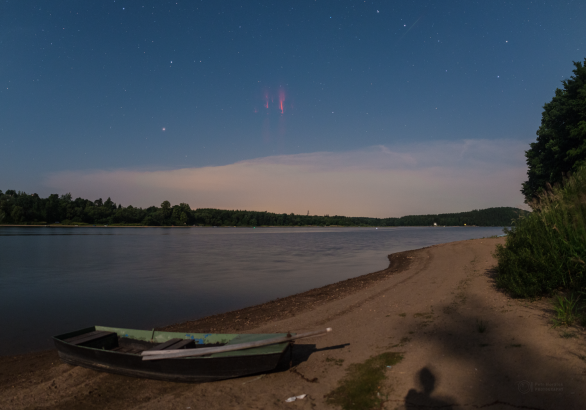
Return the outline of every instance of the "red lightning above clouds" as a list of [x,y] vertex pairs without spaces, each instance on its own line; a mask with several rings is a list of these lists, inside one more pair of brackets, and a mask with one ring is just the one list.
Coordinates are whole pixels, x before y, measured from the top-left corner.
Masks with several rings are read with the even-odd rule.
[[285,93],[283,89],[281,89],[283,88],[279,89],[279,97],[280,109],[282,114],[284,113],[283,104],[283,103],[285,100]]
[[[254,108],[254,113],[264,112],[261,131],[264,142],[276,141],[282,141],[285,136],[286,120],[285,110],[294,108],[284,87],[280,86],[277,88],[264,87],[259,95],[260,101],[257,100],[257,104]],[[278,112],[278,120],[276,117]]]
[[[285,104],[284,103],[286,99],[286,94],[284,89],[280,87],[276,97],[274,92],[270,92],[270,90],[265,89],[263,92],[263,105],[265,109],[269,109],[269,105],[274,104],[276,98],[278,98],[278,104],[277,109],[284,115]],[[254,112],[256,113],[259,111],[255,108]]]

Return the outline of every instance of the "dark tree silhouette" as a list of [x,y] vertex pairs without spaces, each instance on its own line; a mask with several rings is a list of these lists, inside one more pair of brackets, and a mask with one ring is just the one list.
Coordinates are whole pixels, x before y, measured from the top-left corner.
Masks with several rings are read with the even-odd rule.
[[524,194],[526,203],[531,203],[548,184],[560,183],[567,174],[576,171],[580,165],[586,163],[586,58],[583,64],[579,62],[574,62],[574,76],[567,80],[562,81],[563,89],[556,89],[555,95],[549,103],[545,104],[540,127],[537,131],[537,141],[530,144],[530,148],[526,153],[528,169],[528,180],[523,183],[522,193]]

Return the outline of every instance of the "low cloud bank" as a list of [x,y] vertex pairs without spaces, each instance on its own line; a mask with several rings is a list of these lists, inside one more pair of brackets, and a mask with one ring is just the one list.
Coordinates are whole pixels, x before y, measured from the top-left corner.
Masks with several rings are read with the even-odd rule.
[[520,190],[527,171],[524,157],[525,143],[502,140],[466,140],[458,142],[440,142],[390,146],[375,146],[362,150],[347,152],[321,152],[260,158],[221,166],[150,171],[124,170],[68,171],[49,175],[44,183],[49,187],[90,199],[111,197],[117,203],[145,207],[159,204],[165,199],[174,204],[185,202],[194,208],[242,209],[282,213],[317,214],[384,217],[418,214],[457,212],[499,206],[525,207]]

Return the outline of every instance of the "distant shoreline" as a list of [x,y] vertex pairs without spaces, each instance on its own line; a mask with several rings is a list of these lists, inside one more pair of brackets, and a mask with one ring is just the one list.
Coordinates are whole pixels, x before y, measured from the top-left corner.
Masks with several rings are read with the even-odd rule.
[[427,225],[397,226],[350,226],[334,225],[324,226],[312,225],[290,226],[281,226],[277,225],[267,226],[213,226],[209,225],[201,226],[195,226],[191,225],[187,226],[177,226],[171,225],[159,226],[137,225],[63,225],[59,224],[43,225],[27,225],[5,224],[0,224],[0,227],[22,227],[26,228],[31,227],[66,228],[246,228],[250,229],[263,228],[290,228],[294,229],[301,228],[370,228],[375,229],[382,228],[405,228],[409,227],[416,228],[434,227],[436,228],[451,227],[468,228],[473,227],[492,228],[490,227],[498,228],[503,226],[490,226],[468,225],[445,225],[439,226]]

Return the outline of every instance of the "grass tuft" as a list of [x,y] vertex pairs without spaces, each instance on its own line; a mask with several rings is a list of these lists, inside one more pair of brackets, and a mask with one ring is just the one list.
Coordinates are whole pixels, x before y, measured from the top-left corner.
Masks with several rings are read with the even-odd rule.
[[512,296],[527,298],[553,294],[559,289],[582,291],[586,288],[586,165],[564,182],[563,186],[552,187],[541,195],[538,200],[531,204],[532,213],[515,221],[511,230],[504,229],[507,234],[505,245],[498,245],[495,254],[498,261],[496,282],[499,287],[508,291]]
[[385,372],[388,366],[397,365],[403,358],[402,353],[392,352],[386,352],[379,355],[371,357],[363,363],[356,364],[352,364],[348,367],[346,376],[339,383],[338,387],[326,395],[326,400],[328,404],[340,406],[343,410],[365,410],[377,408],[382,408],[384,400],[382,399],[380,389],[381,384],[386,377]]
[[569,298],[564,296],[556,295],[554,302],[554,309],[557,317],[553,321],[553,327],[566,326],[572,326],[574,322],[581,318],[581,316],[578,312],[578,307],[579,297],[575,297],[572,293]]

